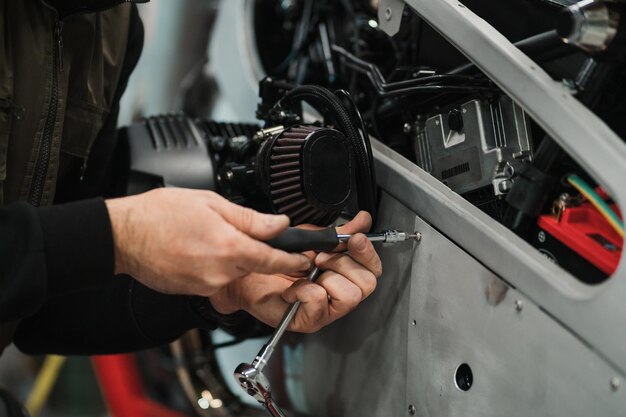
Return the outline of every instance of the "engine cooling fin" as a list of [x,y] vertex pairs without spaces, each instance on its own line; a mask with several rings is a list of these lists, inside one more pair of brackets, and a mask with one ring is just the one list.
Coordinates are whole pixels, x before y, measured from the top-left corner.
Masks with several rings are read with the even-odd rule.
[[263,150],[259,153],[260,182],[266,184],[268,197],[275,212],[289,216],[292,224],[310,223],[320,225],[327,225],[337,218],[352,193],[353,178],[352,171],[352,157],[348,141],[344,135],[336,130],[314,126],[303,125],[290,128],[266,142]]

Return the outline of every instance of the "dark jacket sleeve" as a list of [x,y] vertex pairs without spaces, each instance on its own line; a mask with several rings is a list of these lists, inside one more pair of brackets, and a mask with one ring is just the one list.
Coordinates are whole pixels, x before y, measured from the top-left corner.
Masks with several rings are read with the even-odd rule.
[[0,209],[0,323],[4,323],[22,318],[35,313],[43,304],[46,294],[46,269],[42,233],[40,228],[36,209],[25,203],[18,203],[5,208]]
[[37,313],[44,304],[47,298],[101,286],[106,279],[112,276],[114,268],[112,231],[107,210],[103,200],[94,199],[54,207],[37,209],[25,203],[17,203],[0,210],[0,270],[1,274],[0,287],[0,323],[22,319]]
[[[231,324],[210,308],[202,314],[192,307],[191,298],[183,295],[165,295],[149,289],[128,276],[114,274],[114,253],[111,226],[105,203],[101,198],[37,209],[20,204],[15,211],[27,217],[11,226],[16,245],[3,238],[2,247],[18,247],[20,252],[10,251],[11,256],[3,259],[3,267],[8,273],[1,289],[3,309],[7,305],[4,320],[22,319],[14,336],[14,343],[25,353],[96,354],[128,352],[157,346],[173,341],[191,328],[214,329],[220,321]],[[23,230],[30,230],[30,236],[22,239]]]
[[130,352],[162,345],[173,341],[192,328],[213,329],[216,325],[195,313],[188,302],[187,297],[166,295],[153,291],[127,276],[122,275],[111,278],[104,288],[84,291],[79,293],[51,298],[36,315],[22,321],[14,336],[14,342],[21,351],[31,354],[53,353],[67,355],[86,355]]

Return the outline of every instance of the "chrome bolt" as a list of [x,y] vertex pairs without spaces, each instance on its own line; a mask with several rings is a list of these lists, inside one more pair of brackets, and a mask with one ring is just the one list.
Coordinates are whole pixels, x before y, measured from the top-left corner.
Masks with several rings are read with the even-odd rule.
[[388,7],[385,11],[385,17],[387,21],[391,20],[392,16],[392,9]]
[[564,79],[563,78],[562,83],[563,88],[571,94],[575,94],[577,91],[577,87],[576,82],[570,79]]
[[422,234],[419,232],[417,232],[415,236],[415,240],[418,242],[420,242],[422,238]]
[[501,181],[498,185],[498,190],[502,193],[507,193],[509,192],[513,184],[511,180],[506,179],[506,180]]
[[523,309],[524,305],[522,300],[515,300],[515,308],[517,312],[521,312]]
[[407,134],[411,132],[412,128],[412,127],[410,123],[405,123],[403,126],[403,132]]
[[416,407],[415,406],[411,404],[410,406],[409,404],[408,411],[410,415],[415,415],[416,411]]
[[619,378],[618,377],[614,377],[610,380],[610,384],[612,391],[617,391],[619,388],[621,384],[621,382]]
[[544,231],[540,231],[538,234],[538,240],[540,243],[544,243],[546,239],[546,236]]

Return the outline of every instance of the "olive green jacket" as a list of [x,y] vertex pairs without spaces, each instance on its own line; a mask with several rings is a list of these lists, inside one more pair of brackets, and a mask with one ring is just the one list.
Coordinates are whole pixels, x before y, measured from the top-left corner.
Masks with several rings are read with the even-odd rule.
[[[86,163],[94,140],[111,108],[120,75],[123,60],[126,52],[131,4],[124,4],[98,12],[87,12],[79,8],[64,17],[45,2],[40,0],[0,0],[0,103],[4,111],[0,111],[0,204],[24,199],[36,206],[50,205],[53,201],[57,180],[72,158],[80,158]],[[109,7],[119,2],[99,2],[97,9]]]

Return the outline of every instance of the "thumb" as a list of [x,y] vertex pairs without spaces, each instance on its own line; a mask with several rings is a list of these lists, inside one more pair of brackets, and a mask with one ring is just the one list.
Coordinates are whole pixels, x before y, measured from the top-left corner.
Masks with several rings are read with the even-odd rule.
[[261,213],[249,208],[235,204],[219,196],[216,196],[211,202],[211,207],[229,223],[236,227],[240,231],[258,240],[264,241],[273,238],[286,230],[290,222],[289,218],[285,215],[274,215]]

